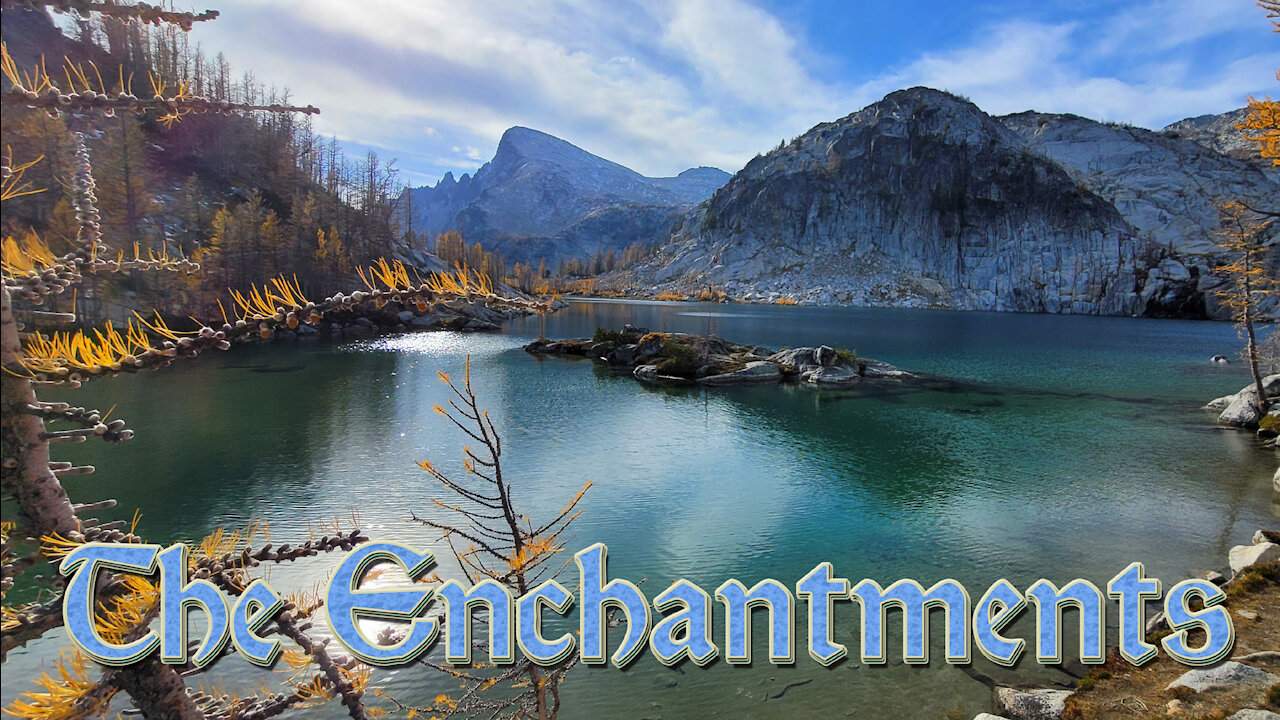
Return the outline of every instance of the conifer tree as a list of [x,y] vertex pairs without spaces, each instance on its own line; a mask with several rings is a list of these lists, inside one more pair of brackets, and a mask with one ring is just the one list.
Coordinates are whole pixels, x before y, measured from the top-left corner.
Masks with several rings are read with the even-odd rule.
[[1264,389],[1256,324],[1259,320],[1259,307],[1274,292],[1275,280],[1267,265],[1268,249],[1265,234],[1272,220],[1263,220],[1239,202],[1232,201],[1222,208],[1222,227],[1219,232],[1220,246],[1232,260],[1217,269],[1218,274],[1225,276],[1228,285],[1218,294],[1237,323],[1246,341],[1244,356],[1252,374],[1260,413],[1266,415],[1270,405]]
[[[123,442],[134,436],[124,422],[97,410],[41,400],[37,390],[51,384],[71,387],[153,369],[253,336],[270,337],[276,330],[319,321],[327,313],[393,302],[425,311],[434,304],[464,298],[473,302],[538,311],[542,305],[494,296],[488,279],[468,272],[414,280],[402,264],[380,260],[359,273],[367,289],[311,301],[296,281],[280,277],[231,295],[224,318],[184,330],[138,315],[122,327],[79,328],[75,307],[60,308],[59,298],[76,294],[91,280],[122,272],[197,273],[200,265],[162,245],[148,249],[106,236],[90,152],[83,134],[69,134],[69,205],[74,211],[74,228],[65,251],[51,249],[52,216],[35,223],[22,234],[4,237],[0,315],[0,484],[16,510],[16,521],[3,525],[3,616],[0,651],[2,656],[62,626],[63,583],[48,566],[86,542],[142,543],[135,525],[94,520],[92,513],[115,505],[109,498],[79,503],[69,498],[61,479],[94,471],[54,459],[59,444],[88,441]],[[284,660],[298,673],[278,691],[245,695],[195,689],[188,684],[201,668],[163,664],[155,655],[125,667],[100,668],[73,651],[6,710],[15,717],[65,720],[103,715],[116,695],[126,695],[138,713],[154,720],[236,719],[257,720],[335,700],[356,720],[375,716],[364,695],[372,671],[308,633],[321,601],[309,593],[294,593],[261,634],[273,634],[291,643]],[[134,114],[164,126],[208,113],[314,114],[316,108],[264,102],[208,99],[151,71],[104,80],[93,66],[69,61],[52,74],[45,67],[21,68],[3,49],[5,127],[15,112],[37,111],[89,125]],[[327,534],[294,544],[264,544],[255,529],[216,532],[193,549],[187,579],[207,579],[234,598],[268,565],[350,548],[366,539],[359,529],[333,526]],[[37,7],[118,22],[109,41],[141,69],[148,49],[141,26],[168,24],[185,30],[217,14],[177,12],[153,5],[100,0],[3,0],[4,8]],[[159,611],[158,588],[150,578],[107,572],[100,581],[95,618],[100,633],[121,643],[144,636]],[[4,157],[2,199],[6,205],[50,190],[33,182],[41,159]],[[225,213],[223,222],[238,232],[264,235],[268,249],[283,243],[278,219],[259,202],[246,211]],[[10,607],[6,598],[20,580],[35,600]]]
[[[1259,342],[1256,325],[1259,321],[1262,303],[1273,295],[1277,282],[1274,243],[1268,244],[1267,235],[1274,218],[1280,217],[1280,208],[1256,208],[1236,199],[1221,206],[1220,246],[1230,260],[1216,271],[1227,279],[1227,285],[1217,293],[1238,325],[1246,341],[1244,357],[1250,368],[1260,412],[1265,415],[1271,407],[1263,385],[1263,343]],[[1238,125],[1248,139],[1257,144],[1261,157],[1280,167],[1280,102],[1267,98],[1261,99],[1250,97],[1247,118]],[[1257,5],[1266,11],[1276,32],[1280,34],[1280,0],[1259,0]]]

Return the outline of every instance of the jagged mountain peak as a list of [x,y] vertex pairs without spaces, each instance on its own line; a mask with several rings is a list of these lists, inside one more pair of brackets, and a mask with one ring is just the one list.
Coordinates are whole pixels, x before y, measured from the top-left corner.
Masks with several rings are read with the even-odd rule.
[[754,159],[727,183],[732,188],[745,179],[755,179],[781,171],[788,172],[809,165],[862,159],[874,154],[876,144],[869,139],[877,136],[893,141],[905,139],[927,140],[928,144],[976,148],[1019,142],[1012,132],[969,100],[945,91],[924,87],[916,87],[893,92],[881,99],[837,120],[819,124],[805,133]]
[[565,170],[602,172],[614,175],[619,179],[640,180],[643,176],[628,168],[593,154],[565,140],[540,131],[520,126],[515,126],[505,131],[498,144],[493,160],[488,165],[497,168],[505,168],[525,163],[536,163]]
[[[716,168],[693,168],[670,178],[650,178],[547,133],[520,125],[504,131],[492,159],[470,176],[455,180],[449,173],[434,187],[410,189],[409,193],[415,230],[431,236],[446,230],[459,230],[469,242],[480,242],[511,260],[536,263],[539,259],[556,260],[562,247],[566,255],[579,256],[608,246],[620,250],[633,241],[651,245],[666,239],[665,230],[670,227],[669,211],[684,208],[706,199],[730,177]],[[583,218],[597,217],[590,225],[597,237],[595,242],[572,229],[585,227]],[[612,212],[600,215],[605,209],[633,207],[635,222],[627,223],[628,213]],[[607,229],[598,217],[609,218]]]
[[1217,203],[1221,197],[1262,198],[1276,196],[1280,173],[1222,153],[1236,118],[1231,115],[1194,118],[1157,131],[1062,114],[1026,112],[996,118],[960,96],[924,87],[897,91],[843,118],[822,124],[750,162],[704,205],[688,215],[661,251],[619,277],[623,282],[692,293],[710,284],[734,296],[771,300],[781,296],[824,303],[1109,314],[1222,315],[1215,293]]

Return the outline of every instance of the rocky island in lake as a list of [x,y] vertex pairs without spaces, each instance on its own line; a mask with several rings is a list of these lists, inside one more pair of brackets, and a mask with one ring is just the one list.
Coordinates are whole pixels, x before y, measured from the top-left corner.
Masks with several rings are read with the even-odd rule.
[[815,387],[840,388],[853,386],[865,380],[885,380],[902,381],[921,377],[882,362],[858,357],[853,351],[826,346],[804,347],[776,351],[758,346],[738,344],[717,337],[680,333],[653,332],[648,329],[627,325],[620,331],[598,328],[593,337],[554,341],[541,338],[525,346],[527,352],[538,355],[568,355],[592,358],[616,367],[629,368],[636,379],[651,384],[697,384],[711,386],[778,383],[791,380]]

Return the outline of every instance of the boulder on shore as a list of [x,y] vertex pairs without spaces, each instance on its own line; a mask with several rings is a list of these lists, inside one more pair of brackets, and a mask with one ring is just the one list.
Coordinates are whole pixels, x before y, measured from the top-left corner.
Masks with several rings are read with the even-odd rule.
[[841,351],[824,345],[816,347],[803,347],[783,350],[770,356],[767,360],[776,364],[784,375],[797,377],[800,381],[810,385],[828,387],[847,387],[861,382],[865,365],[849,351]]
[[812,385],[834,387],[843,387],[856,384],[861,381],[862,377],[854,367],[846,365],[838,366],[822,366],[807,370],[799,375],[801,381]]
[[1242,709],[1229,717],[1227,720],[1280,720],[1280,714],[1266,710],[1254,709]]
[[[1225,426],[1249,429],[1256,429],[1264,414],[1259,407],[1259,396],[1256,386],[1252,383],[1233,395],[1213,401],[1207,408],[1214,410],[1223,402],[1229,400],[1219,415],[1218,423]],[[1266,398],[1270,401],[1280,400],[1280,373],[1264,378],[1262,384]]]
[[1228,661],[1212,667],[1199,668],[1188,671],[1168,685],[1167,689],[1186,687],[1196,692],[1203,692],[1216,689],[1243,686],[1265,686],[1280,682],[1280,677],[1251,666],[1233,661]]
[[645,382],[655,383],[659,380],[658,367],[655,365],[640,365],[635,368],[632,375],[638,380]]
[[783,350],[770,356],[768,360],[784,367],[794,368],[795,373],[801,372],[806,368],[834,366],[841,361],[840,352],[828,346],[823,345],[818,347],[803,347]]
[[1065,690],[1041,689],[1023,690],[997,686],[994,691],[995,709],[1010,720],[1061,720],[1065,707],[1065,702],[1072,692]]
[[697,383],[716,386],[725,385],[779,382],[782,378],[782,373],[777,365],[766,360],[747,362],[743,369],[735,371],[698,378]]
[[1269,541],[1251,545],[1234,546],[1229,552],[1229,564],[1234,574],[1238,573],[1247,568],[1280,560],[1280,546]]
[[1218,412],[1220,413],[1228,407],[1234,400],[1236,396],[1234,395],[1228,395],[1212,400],[1203,407],[1204,410]]

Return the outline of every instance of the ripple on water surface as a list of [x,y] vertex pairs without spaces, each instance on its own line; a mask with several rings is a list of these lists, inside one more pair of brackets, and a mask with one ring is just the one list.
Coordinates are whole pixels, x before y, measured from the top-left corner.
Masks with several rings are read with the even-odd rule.
[[[59,459],[96,463],[99,473],[68,482],[76,499],[119,498],[107,519],[128,519],[140,508],[143,534],[157,541],[197,538],[214,528],[266,517],[278,542],[306,534],[317,521],[358,514],[372,534],[449,554],[437,537],[410,521],[409,511],[431,514],[430,500],[442,493],[414,463],[428,458],[452,473],[460,471],[462,436],[431,409],[448,398],[436,371],[460,377],[469,354],[477,392],[503,434],[506,469],[522,512],[548,518],[587,481],[593,482],[570,546],[608,543],[611,574],[640,581],[651,596],[681,576],[712,590],[726,578],[795,580],[824,559],[850,579],[957,578],[979,592],[1001,575],[1023,585],[1036,578],[1105,580],[1136,559],[1168,582],[1222,563],[1228,548],[1274,518],[1269,479],[1276,461],[1247,436],[1210,430],[1197,406],[1245,384],[1240,369],[1211,366],[1206,358],[1232,352],[1239,342],[1232,327],[1214,323],[827,308],[582,302],[550,317],[516,319],[503,334],[421,333],[346,344],[310,343],[245,347],[152,374],[98,383],[66,396],[79,404],[117,408],[139,435],[123,447],[59,447]],[[581,669],[565,687],[566,717],[846,717],[894,706],[896,717],[934,720],[957,708],[971,715],[989,709],[986,689],[949,666],[868,668],[852,661],[823,671],[801,651],[795,668],[665,667],[644,658],[632,670]],[[924,388],[867,385],[851,391],[817,392],[804,388],[654,389],[587,360],[529,357],[519,346],[535,337],[579,337],[629,323],[667,331],[703,332],[772,347],[828,344],[953,380]],[[57,654],[58,643],[44,641],[10,657],[3,680],[6,702]],[[409,668],[385,675],[386,684],[419,702],[454,687],[436,675]],[[306,586],[324,579],[335,558],[323,558],[280,569],[271,577],[276,587]],[[858,615],[842,603],[838,640],[856,648]],[[220,663],[229,683],[257,684],[243,662]]]

